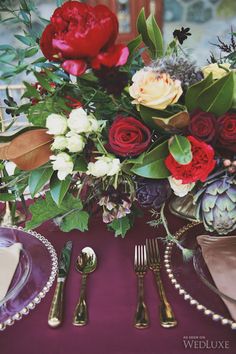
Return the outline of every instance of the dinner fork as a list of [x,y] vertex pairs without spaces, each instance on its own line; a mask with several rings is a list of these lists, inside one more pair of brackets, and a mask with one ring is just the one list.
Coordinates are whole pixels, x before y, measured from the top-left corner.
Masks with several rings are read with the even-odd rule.
[[135,272],[137,276],[138,282],[138,301],[137,306],[134,323],[134,326],[139,329],[147,328],[149,325],[149,319],[147,307],[144,300],[144,277],[147,271],[148,266],[147,265],[146,245],[135,245],[134,267]]
[[160,323],[162,327],[168,328],[176,326],[177,324],[173,311],[170,304],[167,299],[161,277],[161,266],[159,248],[157,239],[146,239],[147,256],[149,269],[152,270],[155,277],[156,283],[160,298],[161,303],[160,304]]

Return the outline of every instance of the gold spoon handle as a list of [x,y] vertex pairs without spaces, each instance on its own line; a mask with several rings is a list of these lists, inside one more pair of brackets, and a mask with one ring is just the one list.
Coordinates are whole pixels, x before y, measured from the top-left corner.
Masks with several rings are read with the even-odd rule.
[[82,276],[82,280],[80,294],[79,300],[76,306],[73,318],[73,325],[78,326],[83,326],[87,324],[88,320],[88,314],[86,300],[85,292],[86,288],[86,284],[87,274],[83,274]]
[[140,329],[147,328],[149,325],[149,320],[148,313],[146,305],[144,301],[144,276],[142,275],[137,275],[138,277],[138,302],[135,316],[134,325],[136,328]]
[[160,323],[162,327],[168,328],[175,327],[177,324],[173,311],[170,304],[167,299],[162,281],[159,270],[154,272],[156,282],[160,297],[160,302],[161,300],[160,307]]

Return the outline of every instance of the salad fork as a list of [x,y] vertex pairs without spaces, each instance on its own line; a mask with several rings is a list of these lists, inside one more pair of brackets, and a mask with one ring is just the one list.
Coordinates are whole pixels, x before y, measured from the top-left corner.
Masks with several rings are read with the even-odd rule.
[[146,239],[147,256],[148,260],[148,265],[150,269],[153,273],[155,277],[156,283],[160,298],[161,303],[160,304],[160,322],[161,326],[166,328],[175,327],[177,324],[173,311],[170,304],[167,299],[162,281],[161,276],[161,266],[159,250],[158,243],[157,239]]
[[148,314],[147,307],[144,300],[144,277],[147,271],[148,266],[147,265],[146,245],[135,245],[134,267],[135,272],[137,276],[138,282],[138,302],[135,316],[134,325],[136,328],[140,329],[147,328],[149,325],[149,318]]

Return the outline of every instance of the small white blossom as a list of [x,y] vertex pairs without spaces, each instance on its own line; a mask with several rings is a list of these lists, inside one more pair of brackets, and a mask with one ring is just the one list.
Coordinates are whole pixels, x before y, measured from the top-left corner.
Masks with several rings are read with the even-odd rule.
[[51,149],[54,150],[64,150],[67,146],[67,141],[66,137],[62,135],[57,135],[59,136],[55,136],[53,144],[51,145]]
[[65,134],[68,126],[67,125],[67,118],[58,114],[50,114],[47,118],[46,122],[46,126],[48,129],[47,133],[49,134],[56,135],[61,135]]
[[66,135],[67,145],[67,147],[70,152],[79,152],[83,151],[85,144],[84,138],[82,136],[71,131]]
[[64,180],[68,174],[71,174],[73,170],[73,162],[71,156],[66,153],[62,152],[57,155],[54,155],[50,156],[51,161],[52,159],[52,164],[53,170],[58,171],[57,175],[60,180]]
[[186,195],[194,188],[195,184],[196,183],[190,183],[184,184],[183,185],[182,180],[176,179],[174,177],[170,176],[171,177],[168,177],[169,182],[171,187],[174,192],[174,194],[180,197],[184,197]]
[[80,107],[81,108],[79,108],[72,110],[69,116],[68,123],[69,128],[76,133],[85,133],[90,131],[91,125],[89,117],[84,109]]
[[116,174],[120,171],[120,160],[116,158],[106,157],[107,156],[102,156],[98,158],[96,162],[90,162],[88,165],[88,169],[87,174],[90,174],[96,177],[112,176]]

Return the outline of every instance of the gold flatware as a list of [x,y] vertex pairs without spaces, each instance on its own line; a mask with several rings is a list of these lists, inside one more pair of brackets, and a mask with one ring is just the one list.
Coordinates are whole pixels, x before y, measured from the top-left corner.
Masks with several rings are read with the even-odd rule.
[[148,266],[147,265],[147,260],[146,249],[145,245],[136,245],[135,248],[134,265],[134,269],[137,276],[138,282],[138,301],[137,306],[134,323],[134,326],[139,329],[143,329],[148,327],[149,325],[149,318],[148,314],[147,307],[144,300],[144,277],[147,271]]
[[48,322],[49,326],[54,328],[59,326],[62,322],[63,318],[63,306],[64,288],[66,279],[69,271],[71,254],[72,250],[72,241],[67,241],[61,252],[59,260],[58,270],[57,283],[53,297],[48,317]]
[[160,325],[166,328],[170,328],[176,326],[177,322],[170,304],[167,299],[161,277],[161,264],[158,243],[157,239],[146,239],[147,257],[148,261],[148,265],[150,269],[153,273],[155,278],[156,283],[160,298]]
[[88,320],[88,312],[86,300],[86,283],[88,275],[96,269],[97,263],[97,258],[95,253],[93,249],[89,247],[86,247],[82,249],[82,250],[76,261],[76,268],[78,272],[82,273],[82,278],[79,301],[76,306],[73,318],[73,325],[78,326],[83,326],[87,324]]

